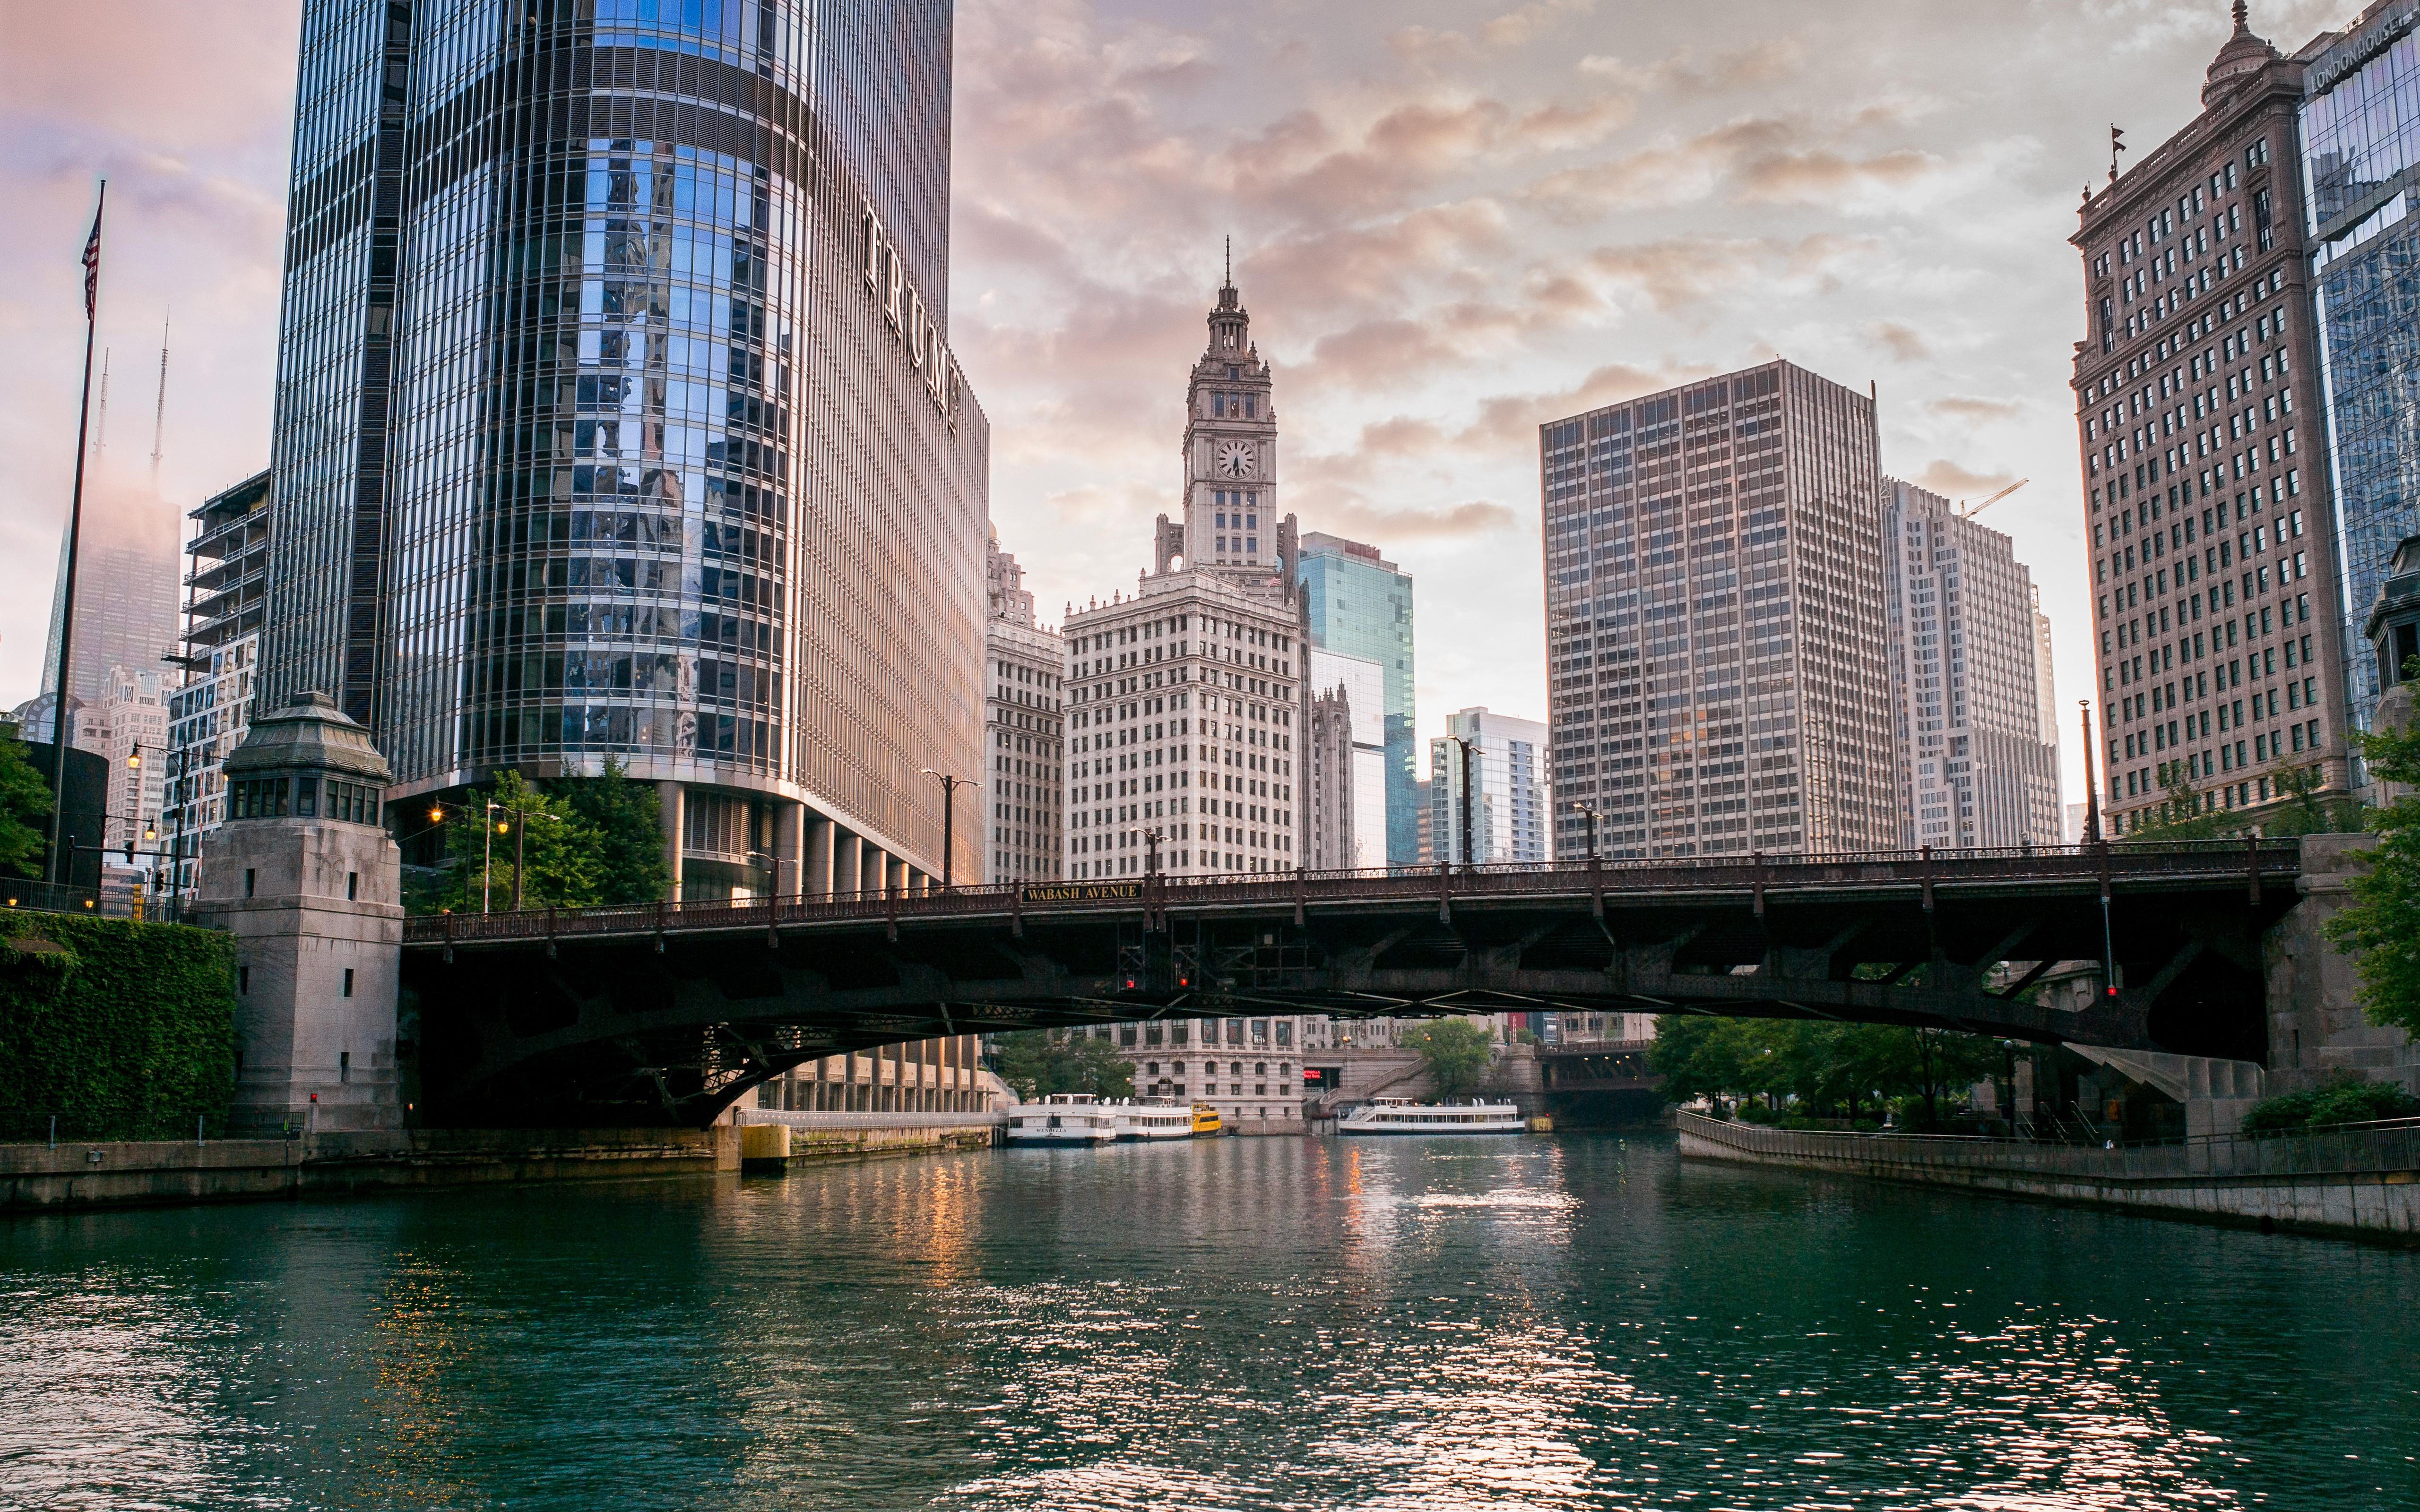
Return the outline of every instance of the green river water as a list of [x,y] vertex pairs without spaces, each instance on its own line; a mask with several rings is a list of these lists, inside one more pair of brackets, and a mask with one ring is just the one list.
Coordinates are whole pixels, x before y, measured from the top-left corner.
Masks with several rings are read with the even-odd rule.
[[2420,1255],[1678,1160],[1666,1137],[1567,1136],[1400,1140],[1225,1139],[1147,1148],[985,1152],[807,1168],[783,1179],[676,1179],[0,1221],[0,1507],[657,1508],[2415,1508],[2420,1495]]

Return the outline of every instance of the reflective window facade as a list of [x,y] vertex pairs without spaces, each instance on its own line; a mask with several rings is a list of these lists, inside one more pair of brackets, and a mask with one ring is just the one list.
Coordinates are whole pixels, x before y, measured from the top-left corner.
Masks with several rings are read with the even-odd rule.
[[[2420,532],[2420,189],[2412,183],[2420,151],[2420,6],[2381,6],[2310,64],[2300,121],[2314,286],[2325,348],[2325,378],[2336,492],[2340,599],[2350,646],[2359,646],[2359,621],[2376,601],[2397,542]],[[2381,689],[2372,657],[2347,656],[2351,717],[2366,725]]]
[[1585,855],[1588,821],[1574,801],[1598,811],[1598,853],[1612,858],[1868,850],[1900,843],[1885,629],[1878,442],[1872,399],[1782,362],[1548,424],[1540,429],[1554,765],[1556,855]]
[[[940,872],[941,798],[923,768],[972,772],[980,763],[987,429],[946,345],[951,11],[944,0],[882,7],[765,0],[535,0],[527,6],[312,0],[305,15],[277,432],[277,563],[263,671],[271,691],[327,687],[372,728],[395,767],[396,798],[471,783],[500,768],[595,771],[610,757],[665,789],[687,894],[918,885]],[[961,825],[954,871],[977,875],[983,846]]]
[[[1413,589],[1412,576],[1382,558],[1376,548],[1318,532],[1302,535],[1296,564],[1311,645],[1373,662],[1381,670],[1383,686],[1385,817],[1382,857],[1387,864],[1410,865],[1418,862]],[[1364,856],[1371,849],[1362,836]]]
[[[1544,861],[1550,858],[1549,818],[1553,799],[1546,775],[1548,757],[1547,725],[1471,707],[1449,716],[1447,735],[1431,741],[1432,833],[1438,838],[1436,859],[1459,865]],[[1466,822],[1464,808],[1466,790],[1469,795]]]

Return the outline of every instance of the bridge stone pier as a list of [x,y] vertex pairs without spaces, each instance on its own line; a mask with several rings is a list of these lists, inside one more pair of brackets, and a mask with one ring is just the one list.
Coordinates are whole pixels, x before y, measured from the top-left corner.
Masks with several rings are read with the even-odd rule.
[[2335,949],[2322,934],[2324,923],[2350,903],[2350,883],[2361,869],[2356,853],[2377,842],[2374,835],[2307,836],[2302,841],[2300,903],[2268,935],[2264,963],[2269,1015],[2263,1091],[2270,1094],[2302,1090],[2326,1080],[2347,1076],[2397,1083],[2420,1095],[2420,1049],[2400,1030],[2369,1024],[2357,1001],[2358,981],[2353,960]]

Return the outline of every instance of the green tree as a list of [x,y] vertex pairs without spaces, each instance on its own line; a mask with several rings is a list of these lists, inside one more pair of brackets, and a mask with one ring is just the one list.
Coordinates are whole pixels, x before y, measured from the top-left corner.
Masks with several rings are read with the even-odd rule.
[[2229,811],[2216,806],[2214,795],[2202,795],[2195,792],[2182,760],[2163,764],[2159,773],[2164,799],[2155,808],[2139,811],[2127,838],[2148,841],[2209,839],[2226,833],[2231,827]]
[[472,790],[449,813],[445,830],[449,867],[427,901],[433,908],[460,912],[503,911],[513,907],[517,876],[523,908],[592,906],[604,901],[597,873],[599,848],[597,832],[562,803],[508,768],[489,787]]
[[1056,1093],[1090,1093],[1102,1098],[1123,1098],[1134,1095],[1133,1069],[1108,1040],[1061,1031],[1030,1030],[1001,1037],[999,1075],[1025,1101],[1032,1102]]
[[1479,1086],[1492,1059],[1492,1038],[1486,1027],[1463,1018],[1447,1018],[1420,1024],[1400,1035],[1398,1044],[1419,1055],[1429,1074],[1436,1096],[1449,1099],[1466,1095]]
[[32,763],[14,727],[0,728],[0,871],[31,876],[47,849],[47,827],[42,822],[53,809],[50,786]]
[[[588,831],[593,842],[591,872],[595,879],[597,902],[606,904],[645,903],[667,900],[671,881],[664,858],[659,798],[654,786],[630,779],[618,759],[609,757],[601,775],[566,777],[547,784],[547,791]],[[797,879],[785,878],[795,891],[799,885]]]
[[[2381,842],[2357,856],[2365,868],[2349,885],[2354,902],[2327,921],[2326,933],[2332,942],[2355,956],[2363,1007],[2372,1022],[2420,1035],[2420,795],[2408,795],[2374,813],[2371,826]],[[2420,728],[2385,728],[2350,736],[2376,778],[2410,788],[2420,787]]]

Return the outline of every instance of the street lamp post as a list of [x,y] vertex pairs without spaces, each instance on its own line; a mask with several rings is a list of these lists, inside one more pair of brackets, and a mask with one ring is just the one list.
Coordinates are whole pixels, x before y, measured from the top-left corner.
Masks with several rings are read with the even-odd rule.
[[924,775],[932,776],[939,782],[944,793],[944,835],[942,891],[950,891],[954,885],[954,801],[955,786],[967,784],[967,779],[928,767],[921,769]]
[[1472,766],[1472,744],[1467,738],[1450,733],[1446,738],[1460,747],[1460,787],[1458,815],[1462,861],[1467,871],[1475,868],[1472,830],[1471,779]]
[[[2086,774],[2087,781],[2087,804],[2085,839],[2087,844],[2097,847],[2105,845],[2100,824],[2095,756],[2089,700],[2080,700]],[[2104,937],[2103,958],[2103,995],[2114,997],[2118,990],[2115,981],[2114,928],[2112,923],[2110,888],[2105,865],[2102,869],[2100,888]]]
[[1597,827],[1600,817],[1599,811],[1587,802],[1575,799],[1572,801],[1572,808],[1586,816],[1587,857],[1592,864],[1597,858]]

